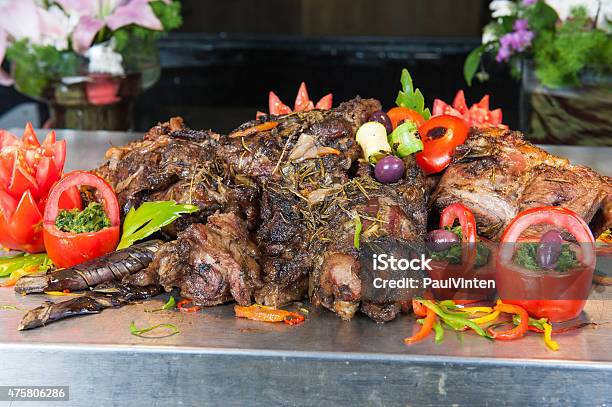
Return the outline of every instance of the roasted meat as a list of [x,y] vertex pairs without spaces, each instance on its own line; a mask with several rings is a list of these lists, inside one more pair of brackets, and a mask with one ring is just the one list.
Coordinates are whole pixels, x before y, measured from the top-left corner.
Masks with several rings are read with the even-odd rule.
[[[199,217],[182,219],[177,240],[164,245],[148,269],[124,279],[126,283],[144,286],[159,283],[168,290],[178,286],[183,294],[201,305],[213,305],[232,300],[245,304],[256,302],[276,307],[308,296],[309,285],[315,303],[328,307],[346,318],[351,318],[362,303],[365,312],[379,320],[393,319],[398,309],[393,301],[365,302],[359,289],[338,277],[346,261],[358,262],[358,252],[353,246],[352,216],[361,213],[378,221],[363,220],[367,231],[363,238],[386,236],[395,239],[421,239],[425,231],[426,193],[422,177],[413,161],[408,161],[408,181],[392,187],[379,184],[371,178],[371,166],[360,164],[361,151],[355,140],[355,132],[380,105],[377,100],[357,98],[329,111],[314,110],[276,117],[270,116],[246,123],[227,136],[185,129],[177,119],[153,128],[142,141],[108,151],[109,162],[97,171],[116,188],[125,210],[143,200],[171,199],[198,204],[202,210]],[[253,230],[257,249],[250,239],[249,230]]]
[[612,183],[610,178],[601,176],[589,168],[571,165],[568,160],[552,155],[524,140],[519,132],[493,128],[473,130],[465,144],[457,148],[451,164],[443,174],[432,196],[431,204],[438,212],[453,203],[459,202],[468,207],[475,214],[479,234],[492,239],[498,239],[505,228],[518,213],[527,208],[541,206],[559,206],[568,208],[579,214],[591,227],[596,235],[612,226]]
[[[151,129],[142,140],[133,142],[125,146],[110,148],[106,154],[107,162],[95,172],[109,182],[117,194],[123,214],[146,201],[174,200],[180,203],[191,203],[199,207],[200,211],[193,215],[181,219],[174,225],[174,229],[182,230],[192,223],[206,221],[207,217],[217,212],[232,212],[246,220],[251,229],[255,228],[258,218],[258,209],[257,200],[259,193],[257,186],[246,177],[235,177],[230,166],[217,157],[218,140],[222,137],[210,131],[196,131],[185,128],[181,119],[173,118],[169,122],[161,124]],[[177,230],[170,230],[171,235],[175,235]]]
[[310,276],[310,299],[316,305],[321,305],[335,312],[344,319],[351,319],[360,306],[363,312],[379,323],[394,319],[401,309],[400,297],[391,299],[367,295],[372,279],[379,276],[378,271],[362,268],[370,259],[363,259],[364,252],[355,247],[356,226],[361,223],[361,231],[358,238],[359,246],[388,239],[409,244],[422,242],[425,234],[427,217],[425,200],[426,196],[425,186],[422,175],[413,159],[405,159],[408,168],[406,177],[397,184],[389,185],[380,184],[368,176],[355,178],[335,190],[327,191],[326,196],[310,208],[311,228],[315,228],[311,237],[309,250],[315,253],[312,272]]
[[[264,176],[264,171],[253,172],[253,165],[240,166],[237,171],[247,171],[247,175],[259,178],[262,187],[261,212],[261,226],[257,233],[257,240],[262,249],[265,286],[256,294],[256,300],[263,304],[277,307],[306,296],[308,289],[308,279],[315,253],[307,247],[311,238],[305,214],[313,202],[325,191],[336,189],[350,180],[361,152],[355,141],[355,134],[360,125],[366,121],[369,115],[380,108],[379,101],[357,98],[329,111],[314,111],[290,115],[276,119],[280,125],[265,134],[257,133],[250,138],[248,147],[255,158],[270,153],[276,165],[266,167],[273,169]],[[256,149],[258,145],[263,145],[264,152]]]
[[124,283],[142,286],[160,284],[169,292],[175,287],[181,288],[181,295],[191,299],[198,305],[211,306],[234,300],[242,305],[250,305],[254,290],[261,287],[261,274],[258,262],[259,254],[257,247],[250,239],[245,222],[233,213],[211,215],[206,225],[193,224],[179,234],[177,239],[162,246],[148,269],[124,279]]

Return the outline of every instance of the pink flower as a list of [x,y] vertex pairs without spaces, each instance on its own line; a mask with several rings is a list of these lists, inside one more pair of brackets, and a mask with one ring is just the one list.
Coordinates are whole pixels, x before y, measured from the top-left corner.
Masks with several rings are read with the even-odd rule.
[[[94,40],[95,36],[103,27],[107,26],[113,31],[128,25],[133,24],[153,30],[163,30],[163,26],[149,5],[150,0],[56,0],[66,12],[80,16],[79,22],[72,35],[73,49],[78,52],[85,52]],[[163,0],[167,3],[171,0]]]

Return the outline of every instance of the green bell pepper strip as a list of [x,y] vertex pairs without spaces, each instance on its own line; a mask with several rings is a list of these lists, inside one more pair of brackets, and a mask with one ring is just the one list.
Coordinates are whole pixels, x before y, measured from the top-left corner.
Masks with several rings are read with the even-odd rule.
[[438,321],[437,320],[433,328],[435,333],[435,343],[438,344],[442,342],[444,337],[444,331],[440,322]]
[[465,317],[460,316],[448,313],[444,311],[436,304],[429,300],[421,299],[417,299],[420,303],[433,311],[442,319],[449,325],[454,328],[459,325],[468,327],[472,329],[479,335],[486,338],[490,338],[490,336],[479,326]]
[[[442,342],[444,337],[444,330],[440,322],[441,321],[436,321],[436,322],[433,327],[433,328],[435,335],[435,343],[438,344]],[[422,326],[425,320],[424,318],[423,318],[419,319],[417,319],[417,323],[421,324]]]

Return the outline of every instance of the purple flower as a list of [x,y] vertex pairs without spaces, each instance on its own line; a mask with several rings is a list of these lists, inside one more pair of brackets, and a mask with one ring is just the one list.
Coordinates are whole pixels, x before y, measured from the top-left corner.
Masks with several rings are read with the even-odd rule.
[[506,46],[502,45],[499,49],[497,54],[496,57],[496,61],[499,63],[508,61],[510,57],[512,54],[512,52],[509,46]]
[[522,0],[522,5],[527,7],[532,5],[536,3],[539,0]]
[[517,19],[514,24],[512,28],[516,31],[524,31],[528,29],[528,21],[525,19]]

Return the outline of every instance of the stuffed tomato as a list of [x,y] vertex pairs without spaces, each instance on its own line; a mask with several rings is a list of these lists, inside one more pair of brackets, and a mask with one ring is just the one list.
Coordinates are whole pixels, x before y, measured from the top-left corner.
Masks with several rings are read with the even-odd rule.
[[[484,300],[489,298],[495,290],[494,285],[487,282],[494,281],[495,272],[491,245],[483,243],[478,237],[475,219],[471,211],[461,204],[456,203],[449,206],[442,211],[440,221],[440,229],[429,232],[427,236],[428,256],[434,260],[430,264],[429,277],[438,284],[432,284],[432,293],[436,299],[443,300],[455,299],[460,300]],[[458,281],[472,281],[477,280],[489,285],[485,288],[477,287],[458,287],[454,286]],[[460,222],[458,226],[454,226],[456,221]]]
[[[551,321],[558,322],[570,320],[578,316],[584,307],[590,291],[595,267],[595,240],[587,224],[575,213],[569,209],[557,207],[541,207],[529,209],[519,214],[508,227],[502,236],[497,261],[497,286],[500,298],[505,302],[523,306],[534,318],[547,318]],[[552,225],[554,228],[541,235],[539,240],[521,237],[528,229],[541,224]],[[565,235],[570,234],[575,242],[564,240]]]
[[[120,239],[120,214],[117,198],[112,188],[102,179],[93,174],[82,171],[75,171],[62,178],[51,190],[44,214],[43,232],[45,247],[48,255],[57,267],[69,267],[100,256],[115,250]],[[71,210],[60,210],[59,200],[64,192],[76,187],[85,187],[95,190],[98,202],[90,202],[88,206],[81,211],[77,209]]]

